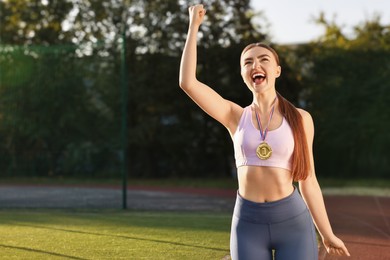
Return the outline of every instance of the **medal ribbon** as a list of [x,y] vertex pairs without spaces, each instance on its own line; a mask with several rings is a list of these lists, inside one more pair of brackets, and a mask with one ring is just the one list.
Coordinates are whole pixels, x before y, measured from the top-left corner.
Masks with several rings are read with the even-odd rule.
[[265,128],[263,132],[263,130],[260,118],[255,108],[255,113],[256,117],[260,132],[260,135],[263,141],[265,141],[268,132],[268,128],[273,116],[274,111],[275,107],[275,102],[276,104],[277,97],[275,97],[274,102],[273,100],[272,105],[269,117],[266,128]]

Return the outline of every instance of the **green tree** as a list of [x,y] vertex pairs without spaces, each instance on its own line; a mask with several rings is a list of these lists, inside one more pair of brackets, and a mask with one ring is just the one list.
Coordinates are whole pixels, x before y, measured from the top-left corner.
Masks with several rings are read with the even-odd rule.
[[[0,1],[0,36],[1,44],[0,71],[1,111],[2,117],[1,128],[3,141],[2,152],[4,165],[3,169],[22,174],[38,174],[42,175],[59,174],[77,174],[100,170],[105,171],[108,165],[115,165],[115,154],[119,146],[117,139],[119,124],[119,67],[117,45],[121,25],[125,23],[121,16],[127,6],[118,1],[103,2],[99,1],[5,1]],[[111,39],[106,41],[100,39]]]
[[[85,153],[101,154],[104,149],[111,148],[104,141],[112,140],[110,136],[112,123],[115,119],[114,112],[110,106],[109,94],[101,98],[98,92],[100,86],[105,83],[105,77],[104,70],[109,72],[109,66],[104,66],[102,60],[93,63],[86,59],[81,59],[77,57],[73,49],[58,48],[20,47],[3,47],[0,53],[0,63],[2,70],[0,90],[0,110],[1,120],[0,129],[2,141],[1,146],[3,173],[8,173],[46,175],[68,174],[67,169],[73,174],[79,173],[73,168],[69,166],[70,154],[77,152],[82,154],[78,160],[79,165],[86,165]],[[93,81],[97,78],[90,77],[92,69],[101,71],[97,83]],[[112,71],[108,77],[114,82]]]
[[37,1],[27,0],[23,1],[15,0],[4,0],[0,2],[0,43],[13,44],[19,44],[23,45],[30,44],[54,44],[62,42],[61,39],[63,37],[61,24],[66,18],[72,7],[72,3],[68,1]]
[[326,33],[318,40],[307,46],[303,46],[297,53],[300,57],[303,79],[308,107],[312,111],[316,125],[316,133],[315,148],[318,169],[326,175],[341,176],[384,177],[388,174],[389,164],[388,159],[390,154],[387,148],[390,144],[390,139],[386,129],[390,128],[389,121],[390,116],[386,105],[390,100],[389,76],[390,56],[389,26],[382,25],[378,16],[355,27],[355,32],[353,36],[347,37],[336,23],[325,21],[322,16],[317,21],[326,28]]

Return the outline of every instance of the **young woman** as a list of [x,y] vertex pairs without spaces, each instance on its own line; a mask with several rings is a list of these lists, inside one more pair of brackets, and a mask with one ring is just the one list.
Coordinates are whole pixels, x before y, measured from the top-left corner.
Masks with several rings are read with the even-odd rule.
[[[197,55],[197,34],[206,12],[201,4],[189,8],[190,21],[188,33],[181,61],[180,74],[180,87],[207,113],[226,127],[233,139],[239,186],[232,221],[230,247],[232,260],[271,259],[274,250],[276,260],[307,260],[318,259],[318,248],[315,235],[313,220],[322,238],[323,244],[329,254],[349,256],[349,252],[342,241],[334,235],[328,219],[321,191],[315,175],[312,148],[314,131],[312,118],[308,112],[296,108],[275,91],[275,81],[282,74],[277,53],[270,47],[261,43],[248,45],[242,52],[240,61],[242,78],[253,95],[253,103],[245,108],[223,98],[208,86],[198,81],[196,77]],[[294,180],[299,182],[300,194],[293,184]]]

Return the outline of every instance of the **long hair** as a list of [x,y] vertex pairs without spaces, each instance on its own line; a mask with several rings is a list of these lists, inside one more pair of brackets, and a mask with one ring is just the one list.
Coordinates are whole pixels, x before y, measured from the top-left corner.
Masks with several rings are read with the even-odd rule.
[[286,119],[292,130],[294,139],[294,148],[292,158],[292,176],[295,181],[304,180],[308,177],[310,169],[310,159],[308,147],[307,140],[303,124],[303,119],[301,115],[295,106],[283,97],[277,92],[279,104],[279,110]]
[[[292,156],[292,168],[291,170],[294,181],[304,180],[308,177],[310,169],[310,159],[307,140],[303,124],[303,119],[301,115],[295,106],[283,97],[277,92],[278,99],[279,103],[279,109],[280,113],[284,116],[291,128],[293,133],[294,143],[294,148]],[[254,47],[261,47],[266,49],[272,52],[278,65],[280,65],[280,61],[277,52],[273,48],[268,45],[264,43],[252,43],[245,47],[242,52],[241,56],[250,49]]]

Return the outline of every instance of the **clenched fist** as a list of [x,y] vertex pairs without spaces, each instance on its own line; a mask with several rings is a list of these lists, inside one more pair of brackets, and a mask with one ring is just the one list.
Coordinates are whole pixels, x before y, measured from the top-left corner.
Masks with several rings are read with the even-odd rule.
[[199,27],[203,21],[206,13],[206,11],[203,6],[204,5],[199,4],[199,5],[190,6],[188,10],[189,10],[190,24],[191,25]]

